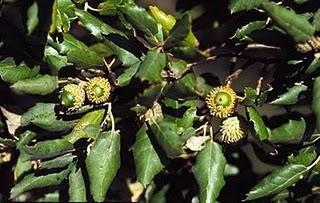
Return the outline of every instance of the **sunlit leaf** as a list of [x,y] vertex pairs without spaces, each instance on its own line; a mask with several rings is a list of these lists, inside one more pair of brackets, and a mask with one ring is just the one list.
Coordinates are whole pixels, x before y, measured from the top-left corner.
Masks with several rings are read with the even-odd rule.
[[294,104],[298,102],[298,100],[300,93],[305,91],[309,88],[307,86],[300,83],[288,89],[288,91],[278,96],[278,98],[269,103],[273,105],[290,105]]
[[257,134],[260,139],[260,140],[264,140],[268,138],[269,135],[266,127],[262,118],[259,114],[257,110],[253,107],[247,107],[247,109],[249,116],[250,121],[252,122],[255,130]]

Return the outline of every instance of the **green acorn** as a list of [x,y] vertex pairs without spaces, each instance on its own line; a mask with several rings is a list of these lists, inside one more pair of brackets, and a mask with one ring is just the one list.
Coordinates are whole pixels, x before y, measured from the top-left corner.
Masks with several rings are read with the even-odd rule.
[[85,97],[85,93],[83,89],[77,85],[73,84],[67,84],[69,85],[65,85],[62,90],[60,96],[60,100],[61,104],[67,107],[71,107],[80,108],[84,103]]
[[107,79],[100,77],[94,77],[88,81],[85,87],[85,89],[87,96],[89,100],[90,101],[97,104],[102,103],[107,101],[110,95],[111,87],[109,82]]

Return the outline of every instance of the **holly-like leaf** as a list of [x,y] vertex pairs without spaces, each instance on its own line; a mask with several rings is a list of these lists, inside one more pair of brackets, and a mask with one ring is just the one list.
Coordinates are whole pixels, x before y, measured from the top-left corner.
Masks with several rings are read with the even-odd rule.
[[260,139],[260,140],[264,140],[268,138],[269,135],[266,127],[262,118],[259,114],[257,110],[253,107],[247,107],[247,109],[249,116],[250,120],[253,124],[255,130],[257,134]]
[[105,109],[100,109],[98,110],[92,111],[84,115],[74,127],[72,131],[67,135],[65,137],[69,142],[74,143],[80,139],[83,138],[91,138],[95,139],[98,134],[100,133],[100,125],[104,118],[105,113]]
[[246,201],[247,200],[252,200],[271,195],[276,194],[287,188],[291,186],[295,183],[304,175],[308,168],[306,166],[299,164],[288,164],[278,169],[274,170],[271,174],[267,176],[255,186],[250,191],[247,195]]
[[314,59],[311,63],[307,68],[305,72],[308,74],[312,73],[316,71],[320,68],[320,59],[318,58],[314,58]]
[[306,128],[306,123],[304,119],[302,117],[300,121],[294,120],[289,120],[289,122],[281,125],[282,126],[270,130],[268,140],[273,143],[299,143],[301,140],[305,132]]
[[228,6],[232,14],[233,13],[234,13],[245,10],[250,10],[256,8],[257,8],[261,5],[264,0],[231,0]]
[[133,26],[142,32],[149,43],[153,45],[157,45],[163,41],[163,35],[161,25],[157,23],[153,17],[143,8],[133,3],[126,3],[125,5],[119,8],[121,12],[123,12],[128,20],[129,21],[133,24]]
[[163,53],[159,53],[158,49],[153,51],[149,51],[146,56],[143,62],[142,62],[136,75],[136,77],[140,78],[143,81],[147,80],[153,83],[160,82],[162,81],[161,72],[164,68],[166,64],[166,55]]
[[43,169],[50,169],[59,168],[63,168],[67,166],[72,162],[75,157],[75,156],[70,153],[68,153],[63,155],[52,159],[44,161],[41,162],[40,168]]
[[226,162],[225,158],[220,145],[210,140],[203,149],[198,153],[195,165],[193,166],[192,171],[199,186],[200,192],[200,202],[211,203],[215,202],[219,195],[219,194],[225,183],[224,178],[224,173]]
[[72,143],[65,139],[55,139],[53,140],[49,140],[37,142],[34,146],[20,146],[18,149],[28,157],[28,159],[44,159],[51,158],[68,153],[74,149]]
[[245,87],[244,90],[244,97],[243,101],[240,102],[245,105],[250,106],[254,105],[258,97],[256,90],[250,87]]
[[30,108],[24,113],[22,115],[20,120],[22,126],[26,126],[30,124],[32,124],[49,131],[61,132],[66,131],[72,128],[76,122],[77,121],[65,121],[61,119],[58,119],[55,112],[55,104],[53,103],[36,103],[36,105]]
[[38,77],[32,78],[21,80],[20,80],[12,85],[11,88],[15,91],[19,93],[31,94],[40,95],[46,95],[51,93],[57,89],[58,87],[58,79],[56,76],[46,75],[39,75]]
[[315,29],[313,25],[307,20],[307,18],[301,15],[295,13],[295,11],[286,8],[277,4],[277,3],[269,1],[264,1],[262,5],[263,8],[276,24],[278,25],[287,32],[290,36],[294,38],[295,41],[299,43],[303,43],[310,39],[314,34],[315,33]]
[[165,42],[164,47],[168,48],[173,47],[177,45],[184,40],[187,36],[191,29],[191,19],[190,15],[186,14],[181,18],[182,19],[177,20],[168,37]]
[[95,36],[97,39],[101,40],[103,39],[102,35],[115,34],[117,34],[121,36],[126,37],[126,35],[122,32],[116,29],[105,23],[98,18],[83,10],[79,9],[75,9],[75,13],[76,15],[82,23],[85,28],[89,30],[91,34]]
[[145,189],[150,183],[154,177],[156,175],[162,170],[164,166],[162,164],[159,157],[152,144],[147,133],[147,126],[144,124],[137,133],[136,135],[136,139],[135,143],[132,148],[136,169],[137,177],[138,181],[140,182],[144,185]]
[[58,185],[67,177],[70,171],[70,164],[69,167],[61,172],[48,174],[49,175],[39,175],[39,176],[33,173],[26,176],[17,184],[11,189],[10,196],[11,199],[16,197],[23,193],[32,189],[41,188]]
[[104,42],[106,46],[112,50],[114,54],[118,57],[118,59],[122,62],[123,66],[130,67],[131,67],[138,63],[139,62],[139,58],[138,58],[133,54],[126,50],[120,47],[116,44],[113,42],[109,40],[105,40]]
[[238,28],[233,38],[241,39],[246,37],[252,33],[253,32],[261,29],[266,25],[266,21],[255,21],[248,23],[249,24],[243,26],[240,28]]
[[94,200],[98,202],[104,201],[107,191],[112,181],[116,175],[120,167],[120,136],[119,132],[114,132],[110,131],[108,132],[102,132],[97,138],[94,143],[85,161],[90,183],[90,191]]
[[273,105],[290,105],[295,104],[299,101],[298,100],[300,93],[305,91],[309,88],[307,86],[300,83],[288,89],[288,91],[278,96],[278,98],[269,103]]
[[153,133],[154,133],[155,137],[155,138],[166,154],[169,158],[173,158],[183,153],[183,143],[180,137],[177,133],[176,125],[173,123],[169,122],[165,120],[158,119],[157,121],[150,126]]
[[24,79],[36,77],[34,76],[38,75],[39,71],[40,68],[37,66],[31,69],[26,64],[22,63],[18,65],[16,65],[14,59],[12,58],[6,58],[0,62],[0,76],[3,81],[13,84],[14,83]]
[[125,86],[129,84],[131,80],[134,76],[138,70],[140,66],[141,63],[139,62],[131,66],[124,70],[124,72],[120,75],[119,76],[117,79],[117,84],[121,87]]
[[68,60],[67,56],[65,56],[59,55],[58,51],[53,48],[49,46],[47,46],[45,47],[45,51],[44,53],[46,61],[48,64],[51,70],[51,73],[54,75],[58,75],[59,72],[62,68],[72,64],[68,62]]
[[313,91],[312,106],[311,106],[316,118],[316,127],[319,132],[320,130],[320,77],[318,77],[314,80],[313,85]]
[[69,196],[69,202],[87,202],[86,195],[86,191],[84,179],[80,168],[77,168],[76,165],[74,165],[69,175],[69,188],[68,192]]
[[28,8],[27,13],[27,20],[26,24],[27,24],[28,35],[30,35],[34,30],[38,24],[39,23],[38,12],[39,11],[37,2],[36,1]]

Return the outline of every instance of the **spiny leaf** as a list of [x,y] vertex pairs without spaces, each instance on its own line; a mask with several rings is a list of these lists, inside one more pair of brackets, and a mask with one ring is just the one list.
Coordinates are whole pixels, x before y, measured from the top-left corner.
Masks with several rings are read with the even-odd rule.
[[159,82],[162,80],[161,76],[161,72],[165,66],[166,64],[166,55],[163,53],[159,53],[158,49],[153,51],[149,51],[146,56],[144,60],[141,64],[139,68],[139,70],[136,75],[136,77],[140,78],[143,81],[147,80],[148,81],[155,83],[155,82]]
[[260,30],[261,29],[266,25],[266,21],[255,21],[248,23],[249,24],[243,26],[240,28],[238,28],[235,34],[232,38],[234,38],[241,39],[246,37],[256,30]]
[[32,78],[38,75],[40,68],[37,66],[31,69],[26,64],[22,63],[18,65],[16,65],[13,58],[5,58],[4,60],[0,62],[0,75],[2,80],[4,81],[12,84],[21,80],[29,78]]
[[21,93],[29,94],[42,95],[46,95],[51,93],[57,89],[58,87],[58,79],[56,76],[46,75],[41,75],[43,76],[38,76],[34,78],[24,79],[25,80],[20,80],[12,85],[11,88],[15,91]]
[[73,150],[74,149],[72,144],[65,139],[56,139],[52,140],[49,140],[37,142],[34,146],[20,146],[19,149],[21,152],[27,155],[28,159],[45,159],[54,157],[65,154]]
[[302,117],[300,121],[294,120],[289,120],[289,122],[281,125],[282,126],[270,130],[268,140],[273,143],[299,143],[301,140],[305,132],[306,128],[306,123],[304,119]]
[[78,167],[75,165],[74,165],[69,175],[69,188],[68,192],[69,196],[69,202],[87,202],[86,195],[86,191],[84,179],[80,168],[76,168]]
[[32,124],[49,131],[59,132],[66,131],[72,128],[76,122],[77,121],[65,121],[61,119],[58,119],[55,112],[55,104],[53,103],[36,103],[36,105],[30,108],[22,115],[20,120],[22,126],[26,126],[30,124]]
[[228,6],[232,14],[233,13],[234,13],[245,10],[250,10],[256,8],[260,6],[264,0],[231,0]]
[[176,127],[174,123],[169,122],[165,120],[158,119],[156,122],[151,125],[152,132],[153,132],[157,141],[169,158],[173,158],[183,153],[183,148],[182,150],[183,143],[180,137],[177,133]]
[[249,116],[251,122],[253,122],[253,125],[255,130],[257,134],[260,139],[260,140],[264,140],[268,138],[269,135],[266,127],[262,118],[259,114],[257,110],[253,107],[247,107],[247,109]]
[[226,162],[225,158],[220,145],[212,141],[208,141],[204,149],[198,153],[195,165],[193,166],[192,171],[195,177],[200,189],[200,201],[204,203],[211,203],[215,202],[218,197],[221,190],[225,183],[224,178],[224,173]]
[[298,100],[300,93],[305,91],[309,88],[307,86],[300,83],[288,89],[288,91],[278,96],[278,98],[269,103],[273,105],[290,105],[295,104],[299,101]]
[[293,37],[295,41],[299,43],[303,43],[310,39],[314,34],[315,30],[314,26],[307,20],[304,16],[296,14],[295,12],[277,4],[278,3],[268,1],[264,1],[262,5],[263,8],[276,24],[277,24],[283,29],[292,37]]
[[320,77],[318,77],[314,80],[313,85],[313,91],[312,106],[311,106],[316,118],[316,127],[319,132],[320,130]]
[[14,198],[27,191],[37,188],[43,188],[43,187],[59,185],[67,176],[69,174],[70,170],[70,165],[68,168],[60,172],[56,173],[52,173],[47,175],[41,176],[42,175],[38,176],[37,175],[33,173],[26,176],[17,184],[11,189],[10,195],[10,199]]
[[137,176],[138,181],[142,183],[144,185],[145,189],[150,183],[154,177],[156,175],[162,170],[164,166],[162,164],[159,157],[152,144],[147,133],[147,126],[144,124],[137,133],[136,138],[135,144],[133,146],[132,150],[136,168]]
[[105,23],[99,19],[87,12],[83,10],[79,9],[75,9],[75,13],[82,23],[91,33],[93,35],[98,39],[101,40],[103,39],[102,35],[115,34],[117,34],[121,36],[126,37],[126,35],[122,32],[116,29]]
[[27,20],[26,24],[27,24],[28,35],[30,35],[34,30],[38,24],[39,23],[38,12],[38,5],[36,1],[28,8],[27,13]]
[[114,132],[110,131],[108,132],[103,132],[98,136],[93,145],[85,161],[90,183],[90,190],[94,200],[98,202],[104,201],[107,191],[109,187],[117,173],[120,167],[120,136],[119,132]]
[[252,200],[278,193],[287,188],[291,186],[295,183],[304,175],[308,168],[306,166],[298,164],[288,164],[278,169],[274,170],[271,174],[266,177],[255,186],[251,190],[247,195],[246,201],[247,200]]

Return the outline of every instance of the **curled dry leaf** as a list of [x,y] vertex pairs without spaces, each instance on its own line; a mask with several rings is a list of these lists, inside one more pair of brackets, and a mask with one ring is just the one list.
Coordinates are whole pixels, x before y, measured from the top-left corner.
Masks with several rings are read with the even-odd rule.
[[210,136],[193,136],[189,138],[186,142],[185,146],[189,149],[193,151],[201,151],[204,147],[205,142],[209,140],[210,138]]
[[4,108],[5,107],[0,106],[0,109],[5,117],[6,117],[6,122],[8,129],[8,130],[11,135],[15,135],[14,134],[16,130],[17,129],[21,126],[21,122],[20,121],[21,115],[18,115],[9,111]]

